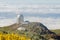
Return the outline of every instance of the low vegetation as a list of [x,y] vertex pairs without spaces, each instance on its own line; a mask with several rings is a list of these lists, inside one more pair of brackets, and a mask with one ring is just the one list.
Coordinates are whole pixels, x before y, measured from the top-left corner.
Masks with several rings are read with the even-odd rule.
[[11,33],[13,34],[6,34],[0,33],[0,40],[32,40],[30,38],[24,35],[20,35],[19,33],[19,35],[17,34]]
[[57,33],[55,34],[60,34],[60,29],[55,29],[57,30],[52,30],[50,31]]

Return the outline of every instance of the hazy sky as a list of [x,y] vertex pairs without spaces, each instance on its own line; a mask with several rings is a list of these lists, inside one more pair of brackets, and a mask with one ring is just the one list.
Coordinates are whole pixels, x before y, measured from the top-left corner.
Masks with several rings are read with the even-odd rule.
[[0,0],[1,4],[2,3],[8,4],[7,3],[12,5],[16,5],[25,4],[59,4],[60,2],[60,0]]
[[19,15],[19,13],[24,15],[25,19],[26,20],[38,22],[41,22],[42,23],[50,29],[60,29],[60,0],[0,0],[0,26],[3,26],[10,25],[16,22],[17,18],[16,17],[18,13]]

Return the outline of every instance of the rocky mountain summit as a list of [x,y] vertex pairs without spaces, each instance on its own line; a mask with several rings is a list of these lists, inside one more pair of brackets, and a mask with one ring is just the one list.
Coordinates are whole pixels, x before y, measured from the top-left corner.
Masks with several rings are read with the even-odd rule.
[[[47,40],[51,38],[56,39],[57,39],[57,35],[53,32],[51,31],[45,26],[41,23],[37,22],[30,22],[26,24],[25,23],[21,24],[14,24],[10,26],[11,30],[18,30],[20,34],[21,33],[24,33],[22,34],[26,33],[26,35],[30,36],[35,35],[40,35],[40,37],[44,38],[42,39],[46,38]],[[32,34],[33,35],[31,35],[31,34]]]

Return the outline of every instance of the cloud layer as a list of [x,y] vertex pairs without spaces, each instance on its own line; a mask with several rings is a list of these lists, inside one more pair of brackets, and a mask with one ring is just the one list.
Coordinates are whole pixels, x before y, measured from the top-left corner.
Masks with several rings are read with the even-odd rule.
[[16,23],[16,19],[0,19],[0,27],[12,25],[12,24]]
[[2,4],[1,6],[0,4],[0,12],[25,12],[38,13],[46,13],[44,14],[49,13],[60,13],[60,5],[50,5],[44,4],[46,5],[18,5],[20,6],[12,5],[6,5]]

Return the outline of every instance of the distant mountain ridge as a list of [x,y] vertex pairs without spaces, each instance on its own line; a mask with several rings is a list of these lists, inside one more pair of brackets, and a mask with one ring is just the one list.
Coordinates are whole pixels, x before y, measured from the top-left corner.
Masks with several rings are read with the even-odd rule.
[[39,33],[43,35],[44,34],[50,34],[54,32],[52,32],[45,26],[41,23],[35,22],[31,22],[27,24],[21,24],[23,25],[18,24],[14,24],[10,26],[9,27],[13,30],[17,30],[17,28],[22,27],[26,28],[26,30],[36,32],[38,29],[39,31],[37,32],[41,32]]

